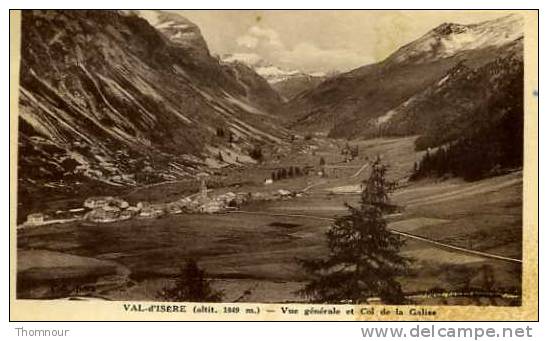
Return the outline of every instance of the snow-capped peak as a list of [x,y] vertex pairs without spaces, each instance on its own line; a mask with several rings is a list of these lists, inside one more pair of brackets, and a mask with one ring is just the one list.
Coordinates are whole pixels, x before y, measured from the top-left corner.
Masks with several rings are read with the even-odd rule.
[[321,77],[325,74],[318,72],[311,74],[293,69],[286,69],[274,65],[265,60],[255,53],[235,53],[231,54],[226,54],[221,56],[221,60],[226,63],[240,62],[252,68],[261,76],[267,80],[271,85],[294,77],[310,76],[317,77]]
[[209,54],[207,45],[197,25],[186,18],[176,13],[153,10],[143,10],[138,12],[138,15],[144,18],[167,38],[172,42],[182,47],[184,47],[200,53]]
[[389,61],[402,62],[406,61],[417,62],[421,62],[432,61],[437,59],[450,57],[462,51],[485,48],[489,47],[500,46],[515,40],[523,36],[523,19],[520,15],[512,14],[497,19],[469,25],[463,25],[451,23],[445,23],[432,30],[417,40],[401,48],[388,58]]

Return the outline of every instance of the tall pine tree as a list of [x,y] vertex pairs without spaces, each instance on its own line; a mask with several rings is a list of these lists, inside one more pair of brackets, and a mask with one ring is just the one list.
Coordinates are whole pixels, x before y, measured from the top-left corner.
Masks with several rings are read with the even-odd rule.
[[365,303],[367,298],[380,297],[383,302],[389,304],[403,303],[405,298],[397,278],[406,272],[410,260],[398,254],[403,242],[398,236],[390,232],[387,228],[383,214],[389,211],[394,207],[389,203],[388,193],[393,189],[393,184],[385,179],[386,168],[378,158],[372,165],[371,175],[362,185],[363,190],[359,207],[354,207],[347,205],[349,211],[348,215],[337,218],[328,232],[327,236],[329,253],[326,259],[302,261],[305,270],[311,275],[312,279],[300,293],[315,302],[328,303],[339,303],[343,302],[360,303]]

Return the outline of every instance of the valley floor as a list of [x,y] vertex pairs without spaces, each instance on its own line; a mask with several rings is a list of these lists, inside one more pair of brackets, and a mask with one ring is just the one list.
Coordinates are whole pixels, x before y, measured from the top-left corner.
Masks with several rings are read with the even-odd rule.
[[[379,154],[390,165],[389,176],[397,180],[405,179],[420,155],[414,151],[412,138],[359,141],[360,157],[349,163],[340,163],[339,142],[326,139],[314,139],[308,143],[315,149],[300,148],[289,153],[278,163],[248,169],[234,176],[249,180],[237,190],[248,191],[287,189],[307,189],[303,197],[286,200],[255,202],[241,209],[247,212],[208,215],[198,214],[171,215],[156,219],[137,219],[106,224],[95,224],[80,222],[44,226],[18,230],[18,297],[23,298],[52,298],[70,295],[89,295],[114,300],[156,300],[158,291],[173,281],[173,277],[188,257],[197,258],[200,267],[206,270],[215,287],[224,293],[223,301],[270,302],[306,301],[296,293],[307,280],[297,261],[299,259],[323,257],[327,252],[324,234],[333,216],[345,214],[345,203],[354,204],[358,201],[359,182],[367,176],[367,160]],[[403,208],[402,213],[389,217],[389,228],[421,238],[408,238],[402,252],[413,259],[412,272],[401,280],[403,288],[419,304],[436,304],[516,305],[520,303],[522,243],[522,172],[508,174],[470,183],[456,179],[423,181],[409,184],[400,180],[401,187],[392,195],[392,200]],[[332,168],[327,178],[312,176],[279,181],[271,185],[263,185],[261,180],[270,173],[270,168],[285,164],[302,166],[317,163],[321,156]],[[471,288],[486,294],[471,297],[423,296],[426,291],[465,293]]]

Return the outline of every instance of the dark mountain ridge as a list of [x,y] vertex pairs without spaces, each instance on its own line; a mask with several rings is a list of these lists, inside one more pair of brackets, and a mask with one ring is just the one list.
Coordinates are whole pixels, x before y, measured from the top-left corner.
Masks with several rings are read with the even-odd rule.
[[[477,68],[473,68],[464,62],[458,64],[451,69],[437,82],[413,96],[401,105],[393,109],[384,116],[372,121],[370,125],[376,127],[378,134],[394,136],[417,135],[424,135],[416,142],[419,149],[433,147],[458,138],[463,130],[471,129],[480,108],[485,107],[485,103],[491,95],[502,96],[508,88],[508,83],[523,84],[523,78],[516,75],[523,74],[523,42],[521,38],[500,48],[498,57],[494,60]],[[483,109],[488,112],[490,108]]]
[[[264,80],[250,69],[234,68],[222,64],[210,54],[198,30],[184,18],[169,16],[170,20],[178,19],[188,27],[174,27],[167,36],[133,13],[110,11],[47,11],[22,11],[20,91],[19,188],[25,198],[44,192],[73,191],[82,184],[99,182],[105,187],[135,185],[144,182],[156,182],[190,176],[206,168],[254,161],[247,154],[256,145],[282,144],[287,133],[278,126],[270,112],[282,101]],[[231,154],[221,163],[215,161],[219,153]],[[216,133],[220,130],[227,132],[222,136]]]

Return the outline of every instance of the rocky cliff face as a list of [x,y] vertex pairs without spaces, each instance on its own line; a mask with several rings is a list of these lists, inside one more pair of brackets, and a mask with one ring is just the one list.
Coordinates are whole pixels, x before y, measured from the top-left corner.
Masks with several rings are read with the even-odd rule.
[[160,13],[157,29],[136,14],[111,11],[23,11],[20,90],[19,185],[21,191],[39,191],[47,188],[72,191],[80,184],[95,181],[107,186],[125,186],[145,182],[168,180],[194,174],[204,167],[223,166],[215,159],[219,152],[231,153],[223,162],[252,162],[246,151],[256,144],[281,143],[286,133],[276,125],[270,113],[280,102],[279,96],[251,70],[242,71],[222,64],[211,56],[198,28],[187,20],[176,15]]
[[[209,56],[209,50],[207,44],[202,35],[199,27],[187,19],[175,13],[160,11],[146,11],[146,16],[145,16],[151,25],[155,28],[171,42],[176,45],[188,51],[192,51],[196,57],[205,57]],[[143,14],[144,11],[138,14]]]

